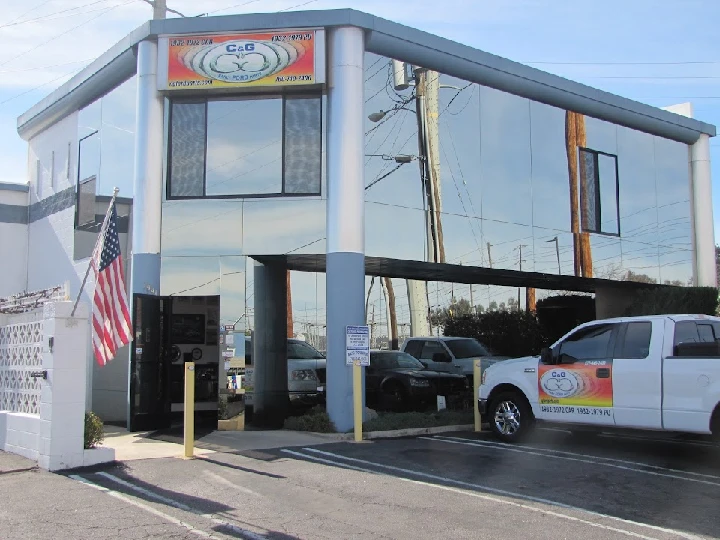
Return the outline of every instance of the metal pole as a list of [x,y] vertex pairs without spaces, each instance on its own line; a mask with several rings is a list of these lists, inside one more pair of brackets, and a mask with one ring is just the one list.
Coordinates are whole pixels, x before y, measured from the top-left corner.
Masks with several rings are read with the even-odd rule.
[[186,362],[184,366],[184,434],[184,458],[190,458],[194,457],[194,416],[195,394],[195,362]]
[[481,360],[476,360],[473,364],[473,386],[474,392],[473,399],[474,421],[474,428],[475,432],[481,432],[481,417],[477,406],[477,402],[479,395],[479,388],[481,380]]
[[487,249],[489,261],[489,268],[493,269],[492,268],[492,261],[491,250],[491,246],[490,242],[487,242]]
[[113,195],[104,219],[99,235],[94,248],[83,280],[70,317],[73,317],[78,305],[82,293],[86,284],[92,266],[96,259],[99,246],[100,246],[104,243],[104,239],[107,229],[109,218],[119,190],[116,186],[113,191]]
[[153,19],[165,19],[167,15],[167,4],[166,0],[153,0],[152,4],[153,10]]
[[354,434],[354,441],[358,442],[362,441],[362,418],[363,414],[362,399],[362,368],[358,361],[354,361],[352,369],[353,371],[353,412]]

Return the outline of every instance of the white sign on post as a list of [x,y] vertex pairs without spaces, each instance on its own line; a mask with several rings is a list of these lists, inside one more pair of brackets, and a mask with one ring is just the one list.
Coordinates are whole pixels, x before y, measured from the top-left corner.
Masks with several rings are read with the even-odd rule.
[[346,365],[352,365],[356,363],[362,366],[370,366],[370,334],[368,326],[346,326]]

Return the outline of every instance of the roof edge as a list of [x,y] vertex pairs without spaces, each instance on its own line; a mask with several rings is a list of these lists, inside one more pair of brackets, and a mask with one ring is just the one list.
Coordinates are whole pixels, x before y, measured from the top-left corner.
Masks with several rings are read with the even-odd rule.
[[367,31],[366,50],[416,64],[453,76],[529,99],[688,144],[694,143],[701,134],[716,136],[715,126],[566,79],[420,30],[352,9],[330,10],[245,14],[210,17],[175,18],[148,21],[130,33],[81,71],[18,118],[17,129],[20,136],[27,140],[64,116],[91,103],[131,77],[136,73],[135,48],[140,41],[164,34],[234,32],[292,27],[320,27],[355,26]]

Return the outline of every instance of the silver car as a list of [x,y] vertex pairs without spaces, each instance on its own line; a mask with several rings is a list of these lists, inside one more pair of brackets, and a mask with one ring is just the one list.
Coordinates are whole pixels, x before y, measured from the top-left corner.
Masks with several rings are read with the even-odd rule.
[[[305,404],[312,405],[318,403],[324,392],[326,372],[326,358],[316,349],[304,341],[296,339],[287,339],[288,376],[288,389],[291,402],[300,405]],[[253,368],[252,342],[250,337],[246,336],[245,347],[246,366]],[[252,404],[252,397],[250,393],[246,399],[246,404]]]

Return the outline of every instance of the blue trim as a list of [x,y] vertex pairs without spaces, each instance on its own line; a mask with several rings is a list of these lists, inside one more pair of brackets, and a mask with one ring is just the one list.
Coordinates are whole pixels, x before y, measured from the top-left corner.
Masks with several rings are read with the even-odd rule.
[[29,184],[20,184],[12,183],[0,182],[0,191],[8,191],[29,192]]

